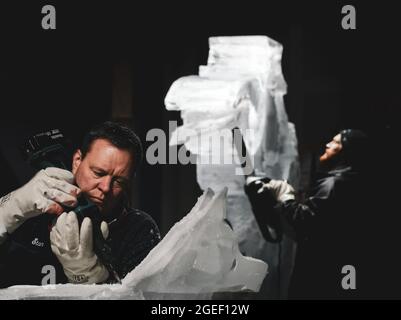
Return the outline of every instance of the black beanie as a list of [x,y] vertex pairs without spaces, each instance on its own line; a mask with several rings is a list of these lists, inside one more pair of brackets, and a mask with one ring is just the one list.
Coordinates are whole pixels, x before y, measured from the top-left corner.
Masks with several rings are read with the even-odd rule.
[[346,162],[352,165],[360,165],[365,157],[367,152],[368,142],[368,137],[363,131],[356,129],[345,129],[340,132],[341,138],[342,150],[344,154]]

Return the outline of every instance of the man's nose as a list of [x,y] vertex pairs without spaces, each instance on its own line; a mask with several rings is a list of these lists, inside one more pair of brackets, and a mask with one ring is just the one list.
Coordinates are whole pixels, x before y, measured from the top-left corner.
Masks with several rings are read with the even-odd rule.
[[103,176],[98,185],[98,188],[105,194],[109,192],[111,187],[112,177],[108,176]]

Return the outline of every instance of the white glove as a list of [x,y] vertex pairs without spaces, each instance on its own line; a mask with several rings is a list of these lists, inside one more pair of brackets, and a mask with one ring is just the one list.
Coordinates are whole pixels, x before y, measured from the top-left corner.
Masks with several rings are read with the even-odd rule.
[[[65,274],[71,283],[83,283],[90,284],[103,282],[108,279],[109,273],[105,266],[99,260],[93,249],[93,241],[92,222],[88,217],[84,218],[80,231],[77,217],[75,212],[71,211],[68,214],[65,212],[57,218],[57,222],[53,227],[50,234],[50,239],[52,251],[57,257],[63,267]],[[101,225],[101,231],[105,239],[108,235],[108,228],[107,223],[103,221]]]
[[9,234],[13,232],[28,219],[39,215],[43,213],[61,214],[65,210],[60,204],[72,207],[77,205],[77,197],[81,190],[73,184],[74,180],[73,174],[69,171],[57,168],[48,168],[38,172],[30,181],[23,186],[0,199],[0,231],[5,231]]
[[282,202],[295,199],[295,191],[293,187],[285,181],[281,180],[271,180],[271,181],[267,183],[263,183],[263,185],[261,189],[259,189],[258,193],[264,192],[263,191],[263,189],[268,189],[273,195],[277,201]]

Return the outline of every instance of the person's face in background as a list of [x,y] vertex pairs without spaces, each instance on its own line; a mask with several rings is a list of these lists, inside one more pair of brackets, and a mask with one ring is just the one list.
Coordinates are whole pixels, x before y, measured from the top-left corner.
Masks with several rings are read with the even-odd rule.
[[72,172],[74,175],[77,184],[85,196],[97,206],[102,214],[106,215],[112,212],[112,211],[121,200],[130,182],[130,178],[133,168],[132,154],[126,150],[120,149],[115,146],[106,139],[98,139],[93,141],[86,155],[82,159],[82,154],[80,150],[76,151],[73,157]]
[[338,134],[332,139],[332,141],[326,144],[326,148],[324,154],[320,156],[320,160],[321,164],[324,164],[335,159],[337,155],[341,152],[342,148],[341,140],[341,136],[342,135]]

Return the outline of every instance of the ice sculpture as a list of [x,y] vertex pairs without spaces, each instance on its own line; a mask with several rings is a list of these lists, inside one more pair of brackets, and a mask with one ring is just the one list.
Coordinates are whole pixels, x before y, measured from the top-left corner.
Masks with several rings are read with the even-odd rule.
[[[240,249],[245,255],[263,259],[268,263],[270,272],[264,287],[266,293],[265,297],[284,297],[291,271],[295,245],[286,237],[281,246],[264,241],[251,210],[250,204],[243,190],[244,176],[238,173],[238,166],[234,161],[230,163],[225,160],[236,154],[231,142],[222,144],[219,136],[227,137],[226,132],[236,127],[240,128],[244,136],[245,144],[252,157],[257,174],[276,179],[287,179],[296,189],[299,178],[299,171],[296,135],[294,125],[288,121],[283,98],[287,88],[281,69],[282,45],[266,36],[236,36],[232,37],[209,37],[209,50],[208,65],[199,67],[199,75],[186,76],[175,81],[170,88],[165,98],[166,110],[180,110],[183,124],[174,131],[170,139],[170,145],[182,144],[197,157],[197,181],[203,190],[210,188],[216,191],[228,186],[228,206],[227,215],[239,239]],[[220,155],[220,162],[209,160],[215,155]]]
[[225,221],[226,215],[226,189],[213,196],[213,192],[209,188],[199,199],[192,211],[171,229],[159,245],[151,251],[142,264],[138,267],[124,279],[123,284],[149,292],[192,293],[251,290],[257,292],[267,272],[267,266],[264,262],[248,257],[244,257],[239,251],[237,242],[234,233]]
[[174,225],[163,239],[134,270],[123,279],[121,285],[75,285],[35,286],[14,286],[0,291],[0,299],[122,299],[201,298],[205,299],[212,298],[213,293],[220,292],[258,291],[267,273],[267,264],[262,261],[249,257],[245,257],[239,252],[238,245],[235,235],[225,220],[226,216],[226,200],[227,188],[215,195],[211,190],[207,189],[190,212],[179,222]]

